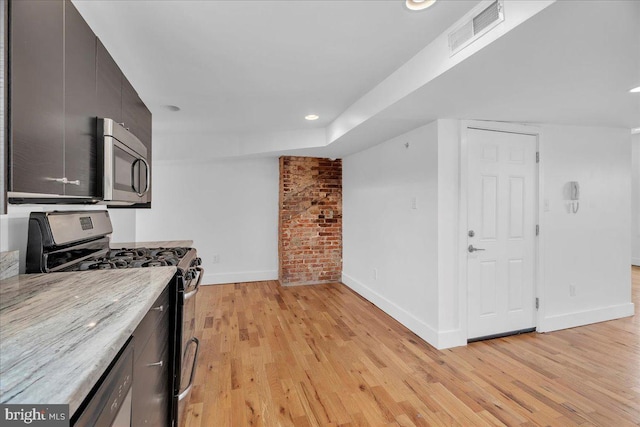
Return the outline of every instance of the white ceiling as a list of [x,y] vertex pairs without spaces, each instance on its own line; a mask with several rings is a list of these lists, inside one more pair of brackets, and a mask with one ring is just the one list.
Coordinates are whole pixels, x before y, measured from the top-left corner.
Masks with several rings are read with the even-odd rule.
[[[154,140],[164,134],[187,135],[179,142],[193,148],[216,144],[223,150],[242,155],[242,150],[228,150],[248,135],[255,142],[280,139],[286,130],[290,133],[289,151],[307,128],[310,136],[302,147],[323,146],[320,130],[345,117],[345,110],[384,90],[378,85],[471,9],[479,1],[441,0],[428,10],[417,13],[407,11],[400,0],[250,1],[128,1],[74,0],[76,6],[113,55],[154,114]],[[633,0],[619,1],[567,0],[556,2],[447,71],[354,126],[327,148],[305,151],[310,154],[339,157],[380,142],[438,118],[455,118],[623,127],[640,127],[640,94],[630,95],[627,90],[640,84],[640,2]],[[302,117],[312,112],[322,116],[317,122],[306,122]],[[170,103],[183,109],[173,114],[163,107]],[[166,158],[182,154],[163,147]]]
[[[409,12],[400,0],[346,0],[162,1],[125,1],[75,0],[75,5],[121,67],[154,115],[154,131],[263,132],[326,126],[351,104],[410,58],[479,1],[441,1],[425,12]],[[304,120],[304,115],[316,113],[322,118],[312,124]],[[171,113],[162,107],[169,104],[181,107],[180,113]]]

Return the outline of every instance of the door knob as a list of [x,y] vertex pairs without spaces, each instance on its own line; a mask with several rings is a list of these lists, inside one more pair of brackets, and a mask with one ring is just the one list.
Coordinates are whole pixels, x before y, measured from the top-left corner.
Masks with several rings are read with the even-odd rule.
[[474,248],[473,245],[469,245],[468,250],[469,253],[472,253],[478,251],[485,251],[485,249],[479,248]]

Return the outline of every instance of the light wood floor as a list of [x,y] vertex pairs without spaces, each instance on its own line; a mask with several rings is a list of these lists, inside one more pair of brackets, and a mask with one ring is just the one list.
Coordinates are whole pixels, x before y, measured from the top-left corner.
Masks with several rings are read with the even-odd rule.
[[[198,330],[202,340],[200,361],[188,411],[188,426],[369,426],[484,425],[621,426],[640,425],[640,316],[612,321],[546,334],[535,333],[481,342],[439,352],[342,284],[285,288],[272,281],[203,287],[198,296]],[[633,268],[633,297],[637,311],[640,307],[640,268]]]

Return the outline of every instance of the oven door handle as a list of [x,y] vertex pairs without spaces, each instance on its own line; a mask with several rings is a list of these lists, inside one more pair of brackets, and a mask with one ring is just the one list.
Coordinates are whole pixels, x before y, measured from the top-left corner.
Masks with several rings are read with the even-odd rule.
[[189,292],[184,295],[184,301],[186,301],[197,294],[198,290],[203,278],[204,272],[204,268],[198,266],[194,268],[198,271],[198,278],[195,286],[193,290]]
[[192,366],[188,384],[186,388],[181,392],[179,392],[178,397],[179,401],[184,399],[188,395],[192,388],[197,364],[199,347],[199,340],[193,336],[189,341],[189,345],[185,348],[185,352],[183,356],[186,355],[187,352],[191,343],[195,343],[196,347]]

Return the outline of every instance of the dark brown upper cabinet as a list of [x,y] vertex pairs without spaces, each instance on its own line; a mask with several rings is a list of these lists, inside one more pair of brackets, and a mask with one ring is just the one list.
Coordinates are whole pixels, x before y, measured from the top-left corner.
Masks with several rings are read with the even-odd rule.
[[[148,150],[147,157],[151,160],[151,114],[109,53],[73,5],[69,0],[9,0],[10,63],[9,94],[10,113],[9,132],[9,199],[14,202],[90,202],[99,198],[103,192],[97,186],[97,118],[110,118],[126,127],[144,143]],[[134,207],[151,207],[150,203]]]
[[10,121],[10,184],[9,191],[18,192],[64,195],[65,185],[60,180],[65,177],[64,164],[64,130],[65,126],[64,109],[64,3],[60,1],[11,1],[10,6]]
[[119,123],[122,123],[122,85],[123,77],[120,69],[100,40],[97,38],[97,49],[96,53],[97,61],[97,77],[96,81],[97,101],[97,109],[96,116],[102,118],[109,118]]

